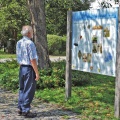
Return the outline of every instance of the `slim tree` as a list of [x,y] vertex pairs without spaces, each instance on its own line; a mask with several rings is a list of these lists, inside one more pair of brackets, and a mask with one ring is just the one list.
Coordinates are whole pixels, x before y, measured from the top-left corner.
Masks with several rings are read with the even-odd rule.
[[34,33],[34,39],[37,49],[39,59],[38,62],[39,62],[38,65],[40,69],[44,69],[44,68],[46,69],[50,67],[50,63],[48,49],[47,42],[46,27],[45,12],[45,1],[43,0],[28,0],[28,6],[30,11],[31,17],[31,22],[33,27]]

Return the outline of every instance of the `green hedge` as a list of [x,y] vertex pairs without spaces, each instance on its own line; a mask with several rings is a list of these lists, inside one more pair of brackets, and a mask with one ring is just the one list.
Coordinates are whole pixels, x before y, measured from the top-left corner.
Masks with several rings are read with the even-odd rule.
[[52,55],[66,55],[66,37],[65,36],[61,37],[63,36],[51,35],[47,35],[48,46],[49,54]]

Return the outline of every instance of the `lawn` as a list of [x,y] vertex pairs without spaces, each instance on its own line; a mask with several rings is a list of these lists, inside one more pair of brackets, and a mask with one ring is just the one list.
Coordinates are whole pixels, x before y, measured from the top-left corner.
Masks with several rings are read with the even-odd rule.
[[114,97],[115,93],[114,89],[115,85],[115,78],[101,75],[94,74],[90,79],[92,79],[90,84],[85,86],[76,86],[72,87],[72,94],[71,98],[67,101],[65,101],[65,90],[64,88],[48,89],[41,90],[37,90],[36,95],[37,98],[40,98],[45,101],[50,102],[56,103],[57,105],[62,107],[64,109],[71,110],[74,112],[78,113],[80,118],[83,120],[117,120],[114,116]]
[[16,55],[14,54],[0,54],[0,59],[12,58],[16,58]]
[[9,54],[2,51],[0,51],[0,59],[12,58],[16,58],[16,55],[14,54]]

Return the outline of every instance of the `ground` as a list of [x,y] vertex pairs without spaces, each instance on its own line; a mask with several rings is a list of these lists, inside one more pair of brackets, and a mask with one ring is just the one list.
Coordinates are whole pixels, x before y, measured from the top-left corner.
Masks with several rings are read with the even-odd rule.
[[[75,113],[74,112],[61,109],[58,105],[50,103],[47,103],[35,98],[34,99],[31,105],[31,110],[32,112],[36,112],[37,113],[37,117],[36,118],[32,118],[30,119],[33,120],[80,120],[79,115],[78,115]],[[18,93],[12,93],[11,91],[7,91],[2,89],[0,89],[0,120],[29,120],[30,118],[25,118],[22,116],[18,116],[17,113],[17,105]]]

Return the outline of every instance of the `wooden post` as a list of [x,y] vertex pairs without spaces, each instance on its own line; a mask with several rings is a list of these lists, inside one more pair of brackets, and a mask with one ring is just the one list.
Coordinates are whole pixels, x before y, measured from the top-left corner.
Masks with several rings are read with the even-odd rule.
[[67,34],[66,49],[66,76],[65,89],[66,95],[65,93],[66,101],[70,96],[71,98],[71,38],[72,34],[71,36],[72,32],[71,33],[72,29],[72,11],[68,11],[67,14]]
[[115,88],[115,106],[114,104],[115,112],[115,117],[118,118],[120,117],[120,10],[119,8],[118,17],[118,35],[117,48],[116,63],[116,73]]

